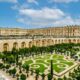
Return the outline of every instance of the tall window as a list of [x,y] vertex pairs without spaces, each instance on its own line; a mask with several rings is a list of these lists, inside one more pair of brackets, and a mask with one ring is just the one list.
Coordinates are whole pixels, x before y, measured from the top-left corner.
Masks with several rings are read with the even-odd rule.
[[3,51],[8,51],[9,46],[8,43],[4,43],[3,46]]

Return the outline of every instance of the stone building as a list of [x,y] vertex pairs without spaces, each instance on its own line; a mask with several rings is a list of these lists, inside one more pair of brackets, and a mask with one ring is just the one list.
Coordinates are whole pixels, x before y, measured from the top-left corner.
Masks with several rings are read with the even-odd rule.
[[28,29],[12,28],[0,28],[0,51],[5,51],[3,50],[7,51],[5,50],[9,51],[12,50],[13,47],[17,48],[18,50],[18,48],[31,47],[34,45],[37,46],[45,46],[57,44],[66,43],[80,43],[80,26],[74,25],[76,26],[72,26],[56,27],[43,28],[35,29]]

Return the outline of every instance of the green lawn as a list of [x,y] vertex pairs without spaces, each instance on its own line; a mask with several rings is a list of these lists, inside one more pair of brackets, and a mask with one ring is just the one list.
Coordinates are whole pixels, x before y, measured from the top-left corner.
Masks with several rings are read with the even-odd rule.
[[65,59],[63,55],[56,54],[52,54],[51,56],[51,54],[47,54],[47,55],[40,56],[40,55],[31,59],[27,59],[23,65],[27,64],[31,67],[29,68],[32,69],[35,71],[37,69],[39,69],[40,73],[41,74],[45,72],[47,70],[48,73],[50,70],[50,61],[52,58],[53,62],[53,66],[54,72],[59,73],[65,70],[71,66],[74,65],[74,62],[69,60]]

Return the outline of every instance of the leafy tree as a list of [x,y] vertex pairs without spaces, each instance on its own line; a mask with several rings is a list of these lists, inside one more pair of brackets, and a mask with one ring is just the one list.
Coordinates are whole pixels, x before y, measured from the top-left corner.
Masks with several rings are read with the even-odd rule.
[[58,78],[58,80],[64,80],[62,78]]
[[41,76],[42,76],[42,80],[44,80],[45,76],[44,72]]
[[48,80],[52,80],[52,76],[49,72],[48,76]]
[[22,72],[21,68],[22,64],[21,62],[18,63],[19,67],[19,73],[23,73]]
[[10,65],[9,64],[4,67],[8,70],[6,72],[8,72],[9,67],[10,69]]
[[51,74],[53,77],[53,60],[51,60]]
[[40,70],[39,72],[39,69],[36,69],[35,74],[36,72],[36,80],[38,80]]
[[11,73],[13,74],[13,78],[15,76],[16,72],[16,68],[13,68],[11,71]]
[[20,76],[20,80],[26,80],[26,75],[25,74],[21,74]]
[[4,65],[2,64],[4,63],[0,63],[0,69],[2,69]]
[[31,75],[33,75],[33,70],[31,68]]
[[16,74],[17,80],[19,80],[19,74],[18,73]]
[[29,65],[26,65],[25,67],[27,75],[28,78],[29,69]]

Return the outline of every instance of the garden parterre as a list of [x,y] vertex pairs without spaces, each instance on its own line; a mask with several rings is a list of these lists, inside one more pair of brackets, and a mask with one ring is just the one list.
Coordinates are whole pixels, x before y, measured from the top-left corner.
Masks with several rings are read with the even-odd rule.
[[56,74],[60,73],[64,71],[68,68],[69,68],[75,64],[74,60],[72,60],[69,58],[64,57],[63,55],[57,54],[49,54],[45,55],[40,55],[36,57],[32,57],[27,59],[27,60],[24,61],[23,66],[28,65],[29,65],[31,70],[32,68],[35,72],[36,69],[39,69],[40,72],[38,73],[42,74],[43,73],[48,74],[50,71],[50,61],[53,60],[53,72]]

